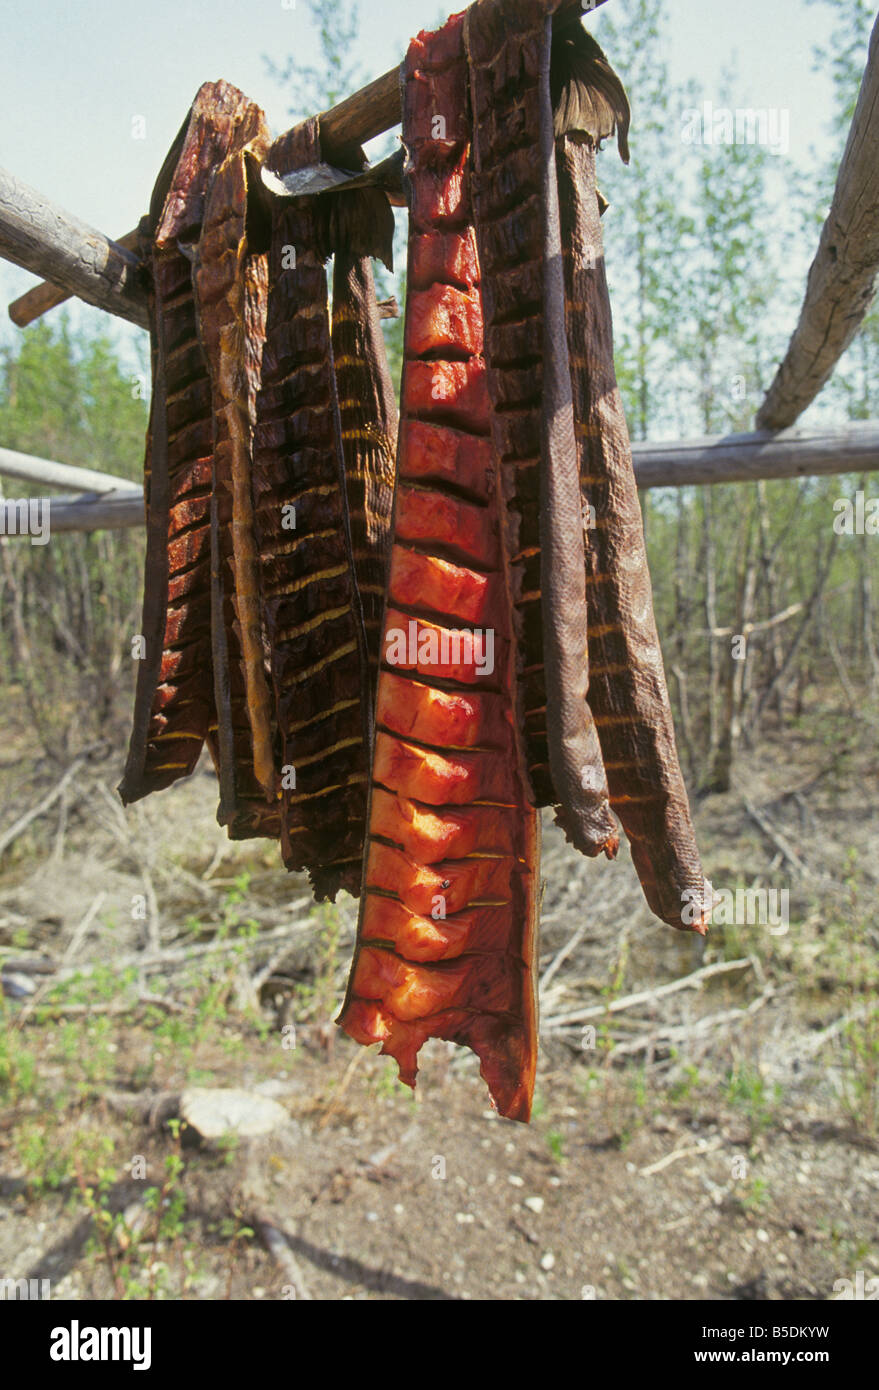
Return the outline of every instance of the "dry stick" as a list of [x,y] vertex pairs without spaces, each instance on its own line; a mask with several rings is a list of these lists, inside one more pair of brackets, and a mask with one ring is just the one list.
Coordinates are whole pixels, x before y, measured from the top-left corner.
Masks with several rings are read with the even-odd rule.
[[367,1054],[367,1049],[363,1047],[358,1047],[346,1069],[330,1104],[317,1124],[317,1131],[322,1130],[338,1109],[342,1099],[361,1061]]
[[[755,622],[748,622],[742,625],[741,629],[729,627],[711,629],[699,629],[695,635],[704,636],[711,636],[719,639],[739,635],[747,637],[776,627],[802,611],[805,606],[805,600],[792,605],[776,614],[772,618]],[[848,585],[842,587],[852,587]]]
[[864,1021],[879,1009],[879,1000],[860,1005],[824,1029],[808,1038],[802,1045],[801,1049],[809,1056],[813,1056],[827,1044],[841,1034],[852,1023]]
[[[136,966],[144,970],[160,969],[168,965],[178,965],[206,955],[242,948],[249,950],[292,933],[308,930],[310,923],[292,922],[263,933],[254,938],[242,937],[221,941],[214,941],[183,948],[171,948],[150,955],[142,952],[130,952],[113,960],[103,961],[98,964],[62,969],[57,972],[53,983],[60,983],[67,979],[75,977],[87,978],[98,969],[119,973]],[[313,905],[308,901],[303,904],[303,910],[308,909]]]
[[48,1018],[56,1019],[97,1014],[113,1016],[122,1016],[127,1015],[143,1007],[150,1006],[162,1008],[171,1013],[196,1015],[197,1010],[164,996],[141,992],[134,999],[121,1003],[94,1003],[46,1004],[41,1007],[39,1019],[30,1015],[19,1014],[14,1023],[17,1028],[33,1022],[40,1025]]
[[301,1269],[285,1236],[283,1231],[276,1223],[274,1217],[262,1211],[256,1211],[253,1217],[253,1224],[267,1249],[288,1279],[293,1288],[296,1299],[312,1301],[312,1296],[308,1290]]
[[542,1027],[547,1030],[562,1023],[575,1023],[615,1013],[643,1003],[651,1003],[655,1000],[683,989],[699,988],[704,981],[715,976],[753,967],[751,958],[742,958],[729,962],[719,962],[701,968],[682,978],[652,989],[624,996],[605,1004],[578,1010],[546,1020]]
[[725,1142],[722,1138],[718,1137],[710,1141],[704,1141],[699,1145],[676,1148],[659,1160],[640,1170],[640,1176],[649,1176],[662,1171],[681,1158],[705,1155],[724,1146]]
[[[107,895],[105,891],[99,891],[96,895],[87,911],[73,932],[62,957],[62,962],[72,960],[85,938],[95,918],[103,905]],[[56,977],[47,977],[44,982],[22,1008],[15,1021],[15,1026],[20,1029],[28,1020],[49,990],[56,982]]]
[[70,961],[75,957],[91,926],[102,906],[107,895],[103,890],[97,893],[86,913],[74,931],[62,957],[62,962]]
[[148,867],[144,865],[141,870],[147,905],[146,946],[154,952],[161,951],[161,938],[160,915],[158,900],[152,876]]
[[[73,297],[73,292],[49,281],[44,281],[8,305],[9,316],[18,327],[27,326],[52,308],[56,307]],[[133,252],[137,250],[139,243],[139,233],[136,228],[117,239],[116,245]]]
[[127,494],[141,495],[141,486],[133,480],[121,478],[99,470],[83,468],[0,447],[0,475],[46,488],[66,490],[75,493],[96,493],[100,495],[117,492]]
[[43,797],[38,803],[22,816],[0,836],[0,855],[4,852],[30,824],[50,808],[62,796],[73,777],[83,764],[91,752],[103,745],[95,744],[85,750],[75,758],[54,788]]
[[839,648],[834,635],[832,625],[828,625],[826,629],[827,644],[838,676],[849,707],[849,713],[853,715],[858,713],[859,700],[846,671]]
[[788,862],[802,875],[807,878],[812,878],[816,876],[811,868],[805,864],[782,834],[773,826],[766,816],[755,807],[746,794],[742,791],[742,801],[748,815],[771,841]]
[[[538,995],[544,996],[551,980],[562,964],[575,948],[583,937],[587,929],[587,923],[584,922],[576,931],[556,955],[540,979]],[[545,926],[544,921],[540,925]]]
[[819,601],[822,597],[827,579],[829,575],[839,538],[839,534],[834,532],[829,542],[823,562],[820,566],[812,592],[807,601],[803,619],[782,662],[779,671],[764,691],[758,703],[755,718],[759,720],[775,688],[782,689],[782,682],[792,664],[810,624]]
[[622,1041],[611,1048],[608,1055],[609,1061],[618,1056],[635,1055],[651,1046],[659,1044],[671,1045],[700,1037],[720,1026],[731,1023],[741,1023],[763,1007],[776,993],[771,987],[744,1009],[730,1009],[701,1017],[691,1023],[662,1027],[631,1040]]
[[367,1157],[366,1161],[372,1167],[379,1169],[383,1168],[391,1156],[400,1148],[411,1142],[419,1132],[419,1127],[417,1121],[413,1121],[397,1138]]

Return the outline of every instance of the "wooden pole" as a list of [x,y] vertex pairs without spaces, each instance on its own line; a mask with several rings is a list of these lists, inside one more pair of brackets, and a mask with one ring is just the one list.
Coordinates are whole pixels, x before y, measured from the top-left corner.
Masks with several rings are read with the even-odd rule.
[[51,279],[53,283],[89,302],[142,327],[148,327],[146,291],[140,281],[138,260],[132,252],[53,204],[29,186],[0,168],[0,255],[25,269]]
[[634,465],[639,488],[672,487],[835,474],[879,470],[879,419],[805,431],[794,429],[774,434],[766,431],[661,443],[650,441],[633,443]]
[[37,485],[80,493],[88,492],[102,494],[120,491],[142,495],[139,482],[118,477],[95,470],[72,466],[0,447],[0,476],[12,477]]
[[792,425],[828,381],[838,361],[855,336],[873,298],[876,275],[879,270],[879,18],[870,39],[868,61],[836,185],[833,200],[809,274],[806,293],[798,323],[786,353],[755,420],[758,429],[777,429]]
[[[637,442],[633,447],[636,478],[640,489],[716,484],[769,479],[879,471],[879,419],[811,433],[791,429],[778,436],[764,433],[661,443]],[[144,506],[141,491],[126,481],[109,478],[111,482],[121,484],[120,490],[97,497],[93,494],[74,499],[50,498],[51,532],[126,528],[144,525]]]
[[[19,327],[25,327],[51,309],[69,300],[72,293],[49,281],[43,281],[11,303],[8,307],[9,318]],[[117,239],[117,245],[134,252],[138,243],[139,234],[136,229]]]

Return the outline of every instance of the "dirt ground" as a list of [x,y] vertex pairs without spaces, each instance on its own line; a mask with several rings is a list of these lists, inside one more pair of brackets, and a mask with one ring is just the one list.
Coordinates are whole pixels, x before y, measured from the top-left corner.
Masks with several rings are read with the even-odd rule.
[[[0,1084],[0,1278],[50,1278],[52,1297],[259,1299],[831,1299],[850,1281],[879,1275],[879,1028],[875,1027],[877,790],[869,751],[812,728],[745,752],[732,794],[705,799],[694,809],[705,862],[715,886],[765,886],[790,892],[788,929],[741,925],[713,929],[706,944],[651,924],[628,858],[614,865],[580,861],[548,822],[545,831],[540,1065],[534,1119],[525,1127],[496,1117],[471,1054],[437,1042],[425,1048],[415,1096],[395,1080],[393,1063],[355,1046],[333,1027],[353,938],[355,903],[313,910],[270,846],[229,846],[214,821],[215,797],[208,770],[125,815],[113,802],[113,756],[80,770],[66,795],[13,842],[0,872],[0,964],[26,968],[39,993],[4,1002]],[[181,1090],[194,1083],[274,1097],[288,1117],[271,1136],[210,1146],[175,1122]],[[7,742],[0,791],[18,814],[58,781],[59,771],[22,763]],[[688,988],[649,993],[713,965]]]

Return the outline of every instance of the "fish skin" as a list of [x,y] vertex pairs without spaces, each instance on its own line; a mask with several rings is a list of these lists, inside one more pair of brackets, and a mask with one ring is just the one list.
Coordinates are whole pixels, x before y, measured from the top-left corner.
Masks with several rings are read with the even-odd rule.
[[[308,870],[316,898],[334,898],[340,886],[357,894],[361,877],[369,755],[372,735],[367,642],[353,554],[325,272],[326,219],[317,199],[275,200],[272,207],[268,313],[254,441],[254,515],[282,772],[281,850],[288,870]],[[265,159],[267,167],[280,174],[321,161],[318,122],[312,118],[276,140]],[[284,508],[295,507],[295,527],[283,527]]]
[[354,565],[362,605],[370,668],[370,685],[373,690],[379,658],[380,630],[387,582],[397,434],[399,425],[398,411],[379,318],[371,258],[337,245],[334,249],[332,339]]
[[583,854],[615,856],[619,845],[597,733],[588,700],[589,681],[583,531],[564,316],[564,296],[550,92],[550,66],[553,5],[527,0],[501,5],[495,0],[479,0],[466,12],[465,31],[473,115],[473,194],[477,248],[484,274],[485,348],[492,435],[504,475],[506,549],[510,557],[520,679],[518,716],[525,737],[530,775],[537,805],[552,805],[568,838]]
[[271,701],[266,673],[252,504],[252,441],[256,393],[259,381],[267,302],[266,256],[250,254],[247,235],[248,161],[262,162],[270,142],[263,112],[251,104],[238,127],[234,147],[215,172],[204,209],[202,229],[192,266],[199,336],[210,371],[214,433],[211,503],[211,620],[214,687],[217,721],[216,747],[220,788],[219,819],[233,839],[280,835],[280,814]]
[[[119,794],[126,805],[193,772],[208,732],[216,725],[209,621],[205,622],[204,601],[210,594],[210,493],[203,484],[213,447],[209,373],[198,338],[188,248],[199,236],[212,175],[235,141],[237,128],[250,104],[229,82],[203,83],[165,161],[153,192],[148,228],[151,266],[150,312],[154,385],[145,474],[147,505],[147,542],[142,623],[146,654],[138,667],[132,734]],[[189,691],[185,701],[175,693],[185,680]]]
[[612,318],[606,278],[599,205],[595,181],[595,142],[589,135],[569,131],[556,142],[565,264],[568,336],[579,455],[580,483],[585,507],[594,507],[596,525],[590,532],[585,558],[590,626],[590,697],[607,770],[611,803],[629,839],[633,860],[650,908],[662,920],[680,930],[706,931],[713,895],[702,868],[676,748],[674,726],[655,620],[641,513],[627,427],[613,364]]

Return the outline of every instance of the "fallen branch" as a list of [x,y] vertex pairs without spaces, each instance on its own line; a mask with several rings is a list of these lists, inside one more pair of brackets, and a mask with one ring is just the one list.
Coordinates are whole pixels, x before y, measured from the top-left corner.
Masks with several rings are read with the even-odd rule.
[[577,929],[564,946],[558,951],[541,978],[539,984],[539,993],[541,997],[545,996],[549,985],[553,977],[565,960],[580,942],[586,931],[587,925],[585,921]]
[[261,1210],[253,1215],[253,1224],[263,1243],[288,1280],[296,1299],[312,1301],[312,1296],[308,1290],[302,1271],[283,1232],[272,1216]]
[[[292,934],[305,931],[309,928],[310,923],[294,921],[261,933],[257,936],[241,936],[184,947],[170,948],[155,953],[131,952],[117,958],[105,960],[89,965],[67,967],[57,970],[52,983],[61,983],[72,978],[87,978],[99,970],[108,970],[117,974],[136,966],[141,971],[157,970],[186,963],[192,960],[212,954],[244,949],[249,951]],[[311,900],[306,900],[300,908],[298,904],[288,910],[297,913],[312,908]]]
[[728,962],[719,962],[706,966],[679,979],[655,988],[621,997],[601,1005],[580,1009],[548,1019],[541,1024],[541,1031],[548,1031],[560,1025],[579,1023],[616,1013],[644,1003],[649,1004],[656,1000],[684,989],[700,988],[705,980],[724,974],[754,967],[750,957]]
[[669,1048],[705,1035],[719,1027],[743,1022],[761,1009],[775,994],[775,989],[769,988],[744,1009],[731,1009],[703,1016],[691,1023],[679,1025],[660,1025],[653,1031],[631,1040],[626,1040],[614,1045],[607,1054],[610,1061],[620,1056],[635,1055],[650,1048]]
[[814,1056],[828,1043],[832,1041],[845,1031],[851,1024],[863,1021],[872,1016],[879,1008],[879,1001],[874,1001],[868,1004],[860,1005],[805,1041],[802,1048],[808,1057]]
[[9,847],[29,825],[51,808],[64,793],[71,780],[87,760],[91,753],[104,746],[103,744],[95,744],[84,750],[73,761],[51,791],[46,794],[39,802],[10,826],[0,837],[0,855],[6,851]]
[[742,796],[743,804],[748,815],[771,841],[776,848],[799,874],[807,878],[815,877],[814,872],[806,865],[786,839],[753,804],[743,791]]
[[681,1158],[700,1156],[713,1152],[725,1145],[723,1139],[718,1137],[711,1141],[704,1141],[699,1145],[676,1148],[659,1160],[640,1170],[640,1176],[649,1176],[663,1171]]

